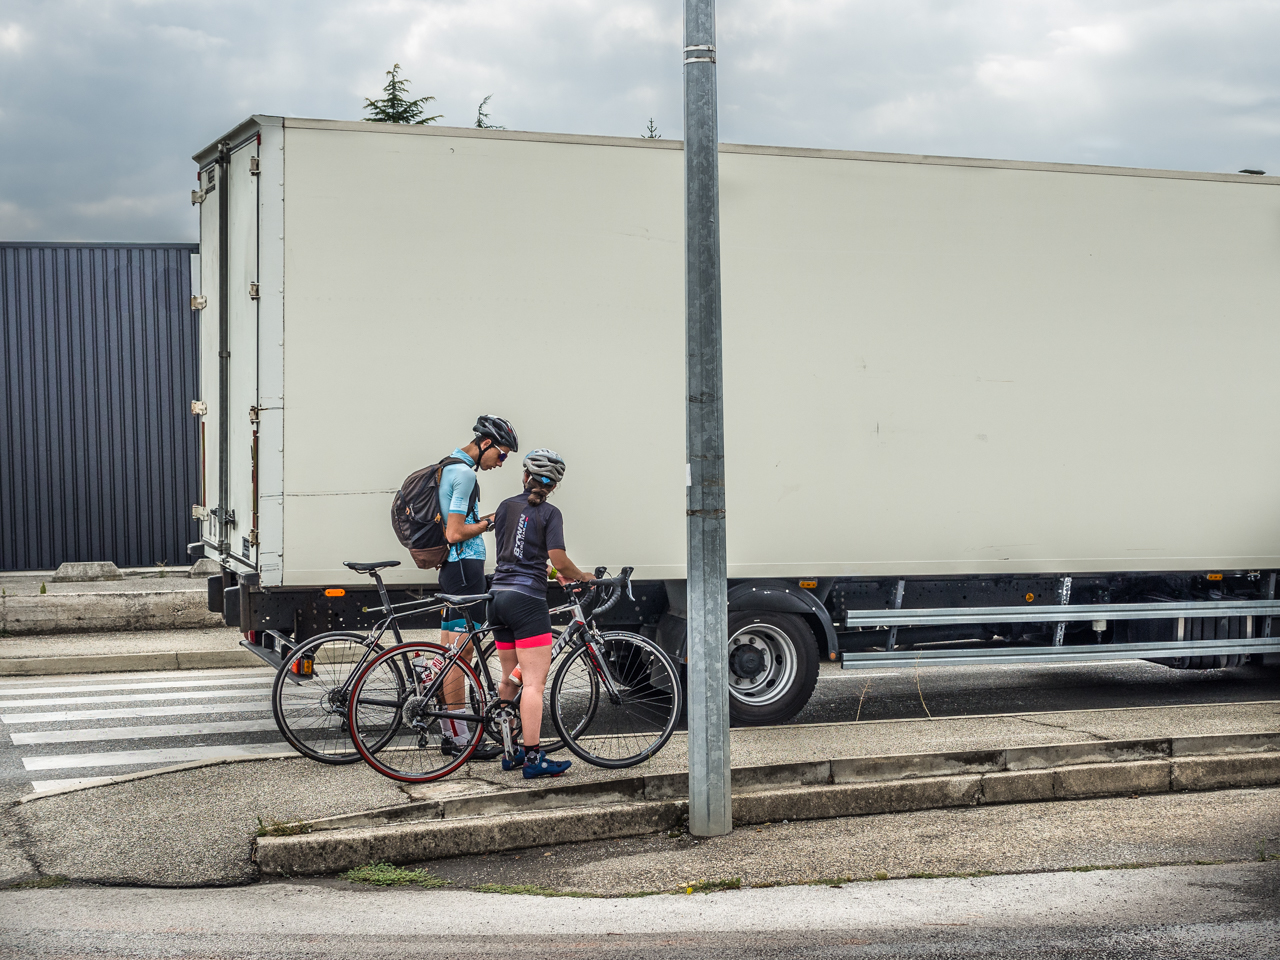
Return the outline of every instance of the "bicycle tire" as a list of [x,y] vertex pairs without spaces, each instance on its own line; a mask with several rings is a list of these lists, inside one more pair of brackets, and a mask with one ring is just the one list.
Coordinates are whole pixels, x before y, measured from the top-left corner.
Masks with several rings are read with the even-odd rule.
[[[549,702],[550,684],[546,684],[544,691],[543,716],[540,734],[540,747],[549,754],[565,749],[565,743],[558,733],[551,718],[551,712]],[[482,645],[481,654],[487,665],[496,685],[502,677],[501,666],[497,654],[496,645],[492,640]]]
[[[351,742],[348,726],[346,694],[341,691],[345,685],[349,691],[354,669],[361,661],[357,651],[382,650],[367,635],[348,631],[332,631],[315,636],[294,648],[278,670],[273,683],[271,700],[274,719],[282,736],[299,754],[318,762],[334,765],[346,765],[360,762],[361,758]],[[294,664],[311,663],[309,676],[304,668],[302,676],[294,670]]]
[[[592,765],[614,769],[633,766],[655,755],[670,740],[680,717],[683,695],[678,671],[672,659],[653,641],[636,634],[617,631],[597,635],[575,646],[556,673],[550,690],[554,724],[571,752]],[[596,665],[608,671],[617,695],[611,695]],[[598,660],[593,656],[588,641],[596,639],[604,656]]]
[[[446,735],[443,718],[431,714],[442,710],[431,702],[439,699],[439,687],[431,699],[421,697],[413,661],[420,659],[424,664],[448,652],[445,647],[435,643],[411,642],[388,648],[367,664],[352,687],[348,714],[353,745],[367,764],[380,774],[400,782],[415,783],[431,782],[457,770],[471,758],[483,735],[483,724],[470,721],[465,743],[459,745],[456,730]],[[448,669],[459,671],[466,688],[460,701],[482,715],[487,702],[475,672],[466,659],[458,659]],[[455,742],[456,754],[446,754],[442,739],[447,736]],[[383,744],[375,751],[372,743]]]

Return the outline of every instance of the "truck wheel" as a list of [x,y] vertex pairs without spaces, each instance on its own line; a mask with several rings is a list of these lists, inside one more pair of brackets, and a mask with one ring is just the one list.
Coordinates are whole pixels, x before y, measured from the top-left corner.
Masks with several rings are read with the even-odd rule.
[[816,685],[819,666],[816,643],[809,627],[800,617],[791,614],[770,612],[764,613],[736,612],[729,615],[729,677],[731,722],[740,725],[766,725],[782,723],[794,717],[807,703]]

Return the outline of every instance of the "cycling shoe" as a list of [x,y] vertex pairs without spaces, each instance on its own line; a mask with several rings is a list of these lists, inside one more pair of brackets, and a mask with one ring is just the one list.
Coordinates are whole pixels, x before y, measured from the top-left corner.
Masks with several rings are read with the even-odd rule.
[[522,768],[525,760],[525,750],[521,747],[517,747],[511,758],[503,757],[501,766],[504,771],[511,771]]
[[[503,755],[503,751],[501,746],[492,742],[480,744],[469,758],[471,762],[478,762],[491,761]],[[467,744],[460,744],[451,738],[445,737],[441,739],[440,748],[443,755],[450,757],[458,757],[465,749]]]
[[547,758],[545,751],[540,750],[535,754],[526,754],[523,766],[523,775],[525,779],[532,779],[543,776],[558,777],[567,771],[572,764],[572,761],[553,761]]

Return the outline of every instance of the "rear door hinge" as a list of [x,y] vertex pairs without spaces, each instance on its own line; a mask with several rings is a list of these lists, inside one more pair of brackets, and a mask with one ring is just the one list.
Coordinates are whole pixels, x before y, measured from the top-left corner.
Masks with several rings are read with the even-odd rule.
[[258,282],[251,282],[249,285],[249,296],[251,300],[258,300],[260,295],[260,288]]
[[251,423],[258,423],[260,419],[260,412],[261,408],[257,406],[251,406],[249,409],[249,419]]
[[207,296],[201,295],[192,295],[190,301],[190,307],[193,311],[206,309],[207,305]]
[[203,416],[208,414],[208,407],[207,402],[200,400],[191,400],[191,414],[198,416]]
[[207,191],[203,190],[191,190],[191,205],[197,205],[202,204],[207,195]]
[[252,175],[260,175],[260,158],[252,155],[249,159],[249,173]]
[[200,504],[193,504],[191,507],[191,515],[192,519],[200,521],[207,521],[210,517],[210,511],[204,506]]
[[259,546],[259,537],[257,529],[252,529],[249,533],[248,537],[246,538],[248,543],[252,546]]

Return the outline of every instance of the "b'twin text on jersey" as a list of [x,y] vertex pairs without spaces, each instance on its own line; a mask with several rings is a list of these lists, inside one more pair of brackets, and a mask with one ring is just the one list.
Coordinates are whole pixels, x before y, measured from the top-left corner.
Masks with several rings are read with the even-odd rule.
[[527,525],[529,517],[525,514],[522,514],[518,523],[513,550],[514,556],[518,559],[523,559],[523,549]]

